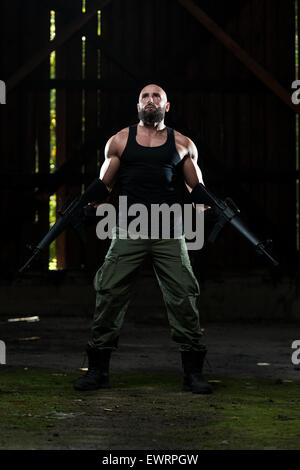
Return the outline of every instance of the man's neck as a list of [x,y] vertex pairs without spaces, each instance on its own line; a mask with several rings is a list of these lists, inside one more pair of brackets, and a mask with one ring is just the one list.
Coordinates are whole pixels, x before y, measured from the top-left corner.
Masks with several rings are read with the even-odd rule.
[[164,120],[159,122],[159,123],[148,124],[143,122],[144,121],[140,120],[138,126],[148,133],[151,134],[164,130],[166,127],[164,121]]

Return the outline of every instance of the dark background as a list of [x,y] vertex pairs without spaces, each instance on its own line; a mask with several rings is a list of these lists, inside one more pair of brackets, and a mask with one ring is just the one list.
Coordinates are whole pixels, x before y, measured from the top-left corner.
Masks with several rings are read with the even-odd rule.
[[[92,277],[101,264],[109,243],[96,239],[95,224],[87,227],[87,243],[83,244],[74,229],[67,230],[57,241],[58,271],[49,271],[47,253],[21,277],[16,276],[17,270],[31,255],[25,244],[36,245],[49,229],[49,196],[56,193],[58,205],[69,196],[75,196],[98,175],[106,140],[120,129],[137,121],[136,105],[140,88],[148,83],[156,83],[166,90],[171,107],[165,123],[193,139],[197,146],[205,184],[219,197],[231,196],[241,210],[241,217],[261,239],[273,238],[273,244],[269,251],[280,261],[280,269],[274,269],[233,227],[226,227],[214,246],[190,253],[195,273],[202,287],[203,316],[207,319],[294,319],[299,317],[299,253],[296,248],[296,113],[242,63],[188,11],[176,0],[112,0],[101,8],[101,35],[97,35],[97,14],[67,38],[69,28],[94,8],[95,2],[87,1],[84,14],[81,0],[2,0],[0,22],[0,79],[7,83],[7,104],[0,107],[1,205],[1,314],[89,314],[93,307]],[[295,78],[295,2],[291,0],[194,0],[196,4],[291,94],[291,85]],[[147,318],[155,318],[163,304],[149,264],[145,266],[135,302],[136,310],[147,312]],[[50,88],[56,89],[56,131],[57,141],[56,170],[50,174]],[[61,39],[56,49],[56,77],[50,81],[49,42],[50,10],[56,10],[56,37]],[[85,73],[82,68],[82,36],[86,36]],[[85,133],[81,133],[83,115],[85,119]]]

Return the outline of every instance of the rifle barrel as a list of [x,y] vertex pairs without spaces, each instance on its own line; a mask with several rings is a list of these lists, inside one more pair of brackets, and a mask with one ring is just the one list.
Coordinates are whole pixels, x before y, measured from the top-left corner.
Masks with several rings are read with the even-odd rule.
[[255,246],[260,245],[258,244],[262,242],[261,241],[254,233],[250,231],[244,223],[238,216],[234,216],[230,221],[231,224],[246,238]]
[[257,251],[264,255],[271,261],[274,266],[278,266],[279,264],[266,250],[263,241],[260,240],[254,233],[250,231],[241,219],[237,216],[234,216],[230,221],[231,224],[246,238],[254,245]]
[[39,255],[40,251],[38,248],[35,248],[35,249],[34,253],[26,263],[20,268],[18,272],[21,273],[23,273],[25,270],[38,255]]

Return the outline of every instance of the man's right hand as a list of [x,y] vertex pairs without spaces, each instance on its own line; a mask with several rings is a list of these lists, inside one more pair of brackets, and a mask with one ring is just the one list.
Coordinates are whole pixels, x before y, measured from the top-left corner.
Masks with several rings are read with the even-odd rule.
[[97,209],[97,208],[101,203],[94,201],[95,202],[91,202],[87,205],[90,205],[96,209]]
[[97,202],[92,202],[90,203],[89,203],[83,208],[84,214],[87,217],[95,217],[96,215],[96,213],[97,207],[101,204]]

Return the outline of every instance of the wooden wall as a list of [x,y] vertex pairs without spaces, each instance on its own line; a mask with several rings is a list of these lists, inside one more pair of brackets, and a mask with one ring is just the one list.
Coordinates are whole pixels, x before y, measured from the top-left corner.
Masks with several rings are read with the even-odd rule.
[[[26,243],[36,243],[42,235],[48,228],[48,197],[34,198],[36,187],[33,178],[37,165],[40,173],[49,174],[49,93],[38,89],[30,89],[19,86],[11,93],[7,93],[7,105],[1,106],[0,115],[1,193],[1,270],[4,275],[8,272],[14,272],[28,254],[25,250]],[[35,0],[13,2],[4,0],[1,2],[0,55],[1,80],[7,81],[18,68],[29,60],[49,39],[49,11],[39,2]],[[44,80],[49,78],[49,62],[46,61],[29,76],[33,80]],[[38,212],[38,222],[34,222]],[[48,266],[44,261],[42,266]]]
[[[2,221],[7,220],[7,227],[2,222],[1,241],[1,269],[3,273],[13,272],[27,259],[26,243],[35,244],[48,229],[48,196],[56,190],[58,201],[79,193],[83,184],[89,184],[99,171],[105,140],[119,129],[137,121],[136,105],[140,87],[150,82],[158,83],[166,89],[172,105],[166,123],[192,138],[198,146],[200,163],[206,185],[221,197],[232,196],[242,211],[242,217],[259,235],[272,236],[275,242],[274,251],[286,262],[295,254],[296,227],[295,218],[295,114],[268,90],[188,13],[175,1],[144,0],[112,0],[101,12],[101,37],[97,35],[97,16],[57,50],[56,88],[57,92],[57,164],[63,171],[49,179],[49,58],[7,95],[7,104],[0,107],[1,197]],[[288,90],[295,78],[294,49],[295,16],[293,0],[234,0],[226,2],[199,0],[198,4]],[[0,57],[1,80],[6,80],[48,42],[50,9],[56,10],[56,33],[63,32],[69,22],[81,14],[81,0],[15,1],[2,0],[1,4]],[[202,269],[203,263],[220,268],[258,267],[266,264],[240,236],[229,226],[206,258],[200,253],[192,253],[196,268]],[[74,232],[69,230],[57,242],[60,267],[95,269],[101,262],[108,245],[97,240],[93,226],[88,228],[88,243],[84,247]],[[86,77],[82,76],[82,35],[86,36]],[[84,87],[85,133],[82,135],[82,91]],[[47,256],[38,266],[47,270]],[[39,174],[35,174],[37,157],[39,162]],[[85,77],[84,86],[79,82]]]

